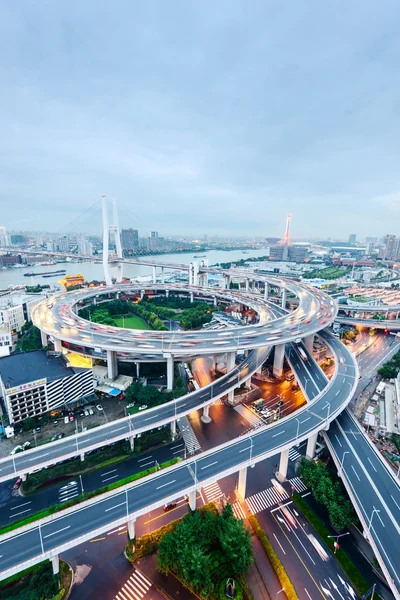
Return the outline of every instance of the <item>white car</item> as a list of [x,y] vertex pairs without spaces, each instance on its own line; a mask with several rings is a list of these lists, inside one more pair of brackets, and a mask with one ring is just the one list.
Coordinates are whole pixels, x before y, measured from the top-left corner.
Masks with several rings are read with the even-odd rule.
[[144,405],[140,406],[138,410],[141,411],[147,409],[148,407],[147,405],[143,404]]
[[89,413],[90,415],[94,415],[94,412],[92,407],[89,407]]
[[89,416],[89,412],[88,409],[85,409],[84,412],[84,414],[86,417]]
[[103,410],[103,407],[99,404],[97,405],[96,406],[97,410],[100,412],[104,411]]

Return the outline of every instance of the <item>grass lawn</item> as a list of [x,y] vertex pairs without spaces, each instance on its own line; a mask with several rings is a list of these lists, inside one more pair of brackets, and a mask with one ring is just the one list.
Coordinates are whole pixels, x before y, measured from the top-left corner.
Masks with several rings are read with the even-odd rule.
[[124,317],[113,317],[116,327],[135,329],[150,330],[149,325],[140,317],[135,315],[131,315],[133,316],[122,318]]

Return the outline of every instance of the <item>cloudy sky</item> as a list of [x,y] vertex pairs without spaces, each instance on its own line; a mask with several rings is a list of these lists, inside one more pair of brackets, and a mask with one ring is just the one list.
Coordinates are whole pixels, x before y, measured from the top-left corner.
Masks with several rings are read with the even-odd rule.
[[151,0],[147,2],[96,0],[3,1],[0,6],[0,222],[9,229],[59,230],[105,194],[118,197],[139,218],[129,226],[150,227],[165,233],[248,235],[281,235],[287,212],[292,212],[293,235],[298,238],[331,236],[400,234],[400,14],[398,0],[363,0],[327,2],[316,0],[279,2],[266,0]]

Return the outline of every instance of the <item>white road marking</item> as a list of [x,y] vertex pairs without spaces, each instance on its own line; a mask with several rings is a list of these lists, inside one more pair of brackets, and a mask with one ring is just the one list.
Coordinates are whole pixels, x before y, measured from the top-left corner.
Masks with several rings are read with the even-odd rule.
[[377,472],[377,470],[373,464],[370,458],[368,456],[367,459],[371,465],[375,472]]
[[209,463],[210,464],[203,466],[205,467],[201,467],[201,470],[203,470],[214,465],[218,463],[218,461],[213,461],[215,462]]
[[31,501],[27,502],[26,502],[20,505],[18,505],[10,509],[11,511],[20,508],[29,504],[31,504]]
[[118,474],[116,474],[112,476],[104,479],[103,478],[102,483],[103,483],[110,480],[118,477]]
[[360,481],[360,478],[355,469],[353,465],[351,465],[351,467],[358,480]]
[[124,426],[117,428],[110,431],[110,433],[114,433],[124,429],[126,429],[126,427]]
[[286,555],[286,553],[281,544],[275,533],[273,533],[274,538],[275,536],[276,541],[280,547],[283,553]]
[[108,475],[117,471],[117,469],[114,469],[112,470],[101,474],[101,477]]
[[144,467],[145,467],[149,465],[153,464],[156,462],[153,460],[151,461],[147,462],[149,463],[145,463],[139,466]]
[[18,513],[15,513],[9,516],[9,519],[14,518],[17,516],[18,516],[27,512],[30,512],[31,510],[32,509],[27,509]]
[[176,482],[176,480],[173,480],[160,486],[156,488],[157,490],[163,488]]
[[146,457],[139,459],[138,458],[138,462],[139,462],[150,459],[151,457],[152,459],[152,455]]
[[312,600],[312,598],[306,588],[304,588],[304,590],[306,593],[309,599]]
[[335,437],[337,441],[340,446],[341,448],[342,446],[342,445],[338,436],[335,434]]
[[391,494],[391,497],[394,502],[399,510],[400,510],[400,507],[393,496]]
[[35,461],[36,461],[36,460],[49,455],[51,453],[47,453],[28,459],[30,462]]
[[124,502],[123,502],[119,504],[114,506],[104,510],[106,511],[104,512],[107,512],[115,509],[126,504],[125,500]]
[[277,437],[277,436],[282,434],[285,433],[285,430],[283,430],[271,436],[272,437]]
[[43,535],[43,539],[54,536],[55,535],[61,532],[70,528],[71,526],[69,525],[61,529],[44,536]]

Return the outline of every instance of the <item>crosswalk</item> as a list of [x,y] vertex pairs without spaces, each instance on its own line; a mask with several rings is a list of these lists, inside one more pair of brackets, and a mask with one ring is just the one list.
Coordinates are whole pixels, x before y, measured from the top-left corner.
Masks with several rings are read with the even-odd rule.
[[142,600],[152,586],[152,582],[139,570],[135,569],[131,576],[121,589],[115,596],[114,600]]
[[288,480],[289,482],[295,489],[298,493],[301,493],[307,490],[307,488],[299,477],[296,477]]
[[262,418],[261,418],[250,410],[250,409],[243,405],[238,405],[234,407],[234,410],[239,414],[253,426],[261,424],[263,422]]
[[236,501],[232,506],[233,513],[236,518],[239,519],[245,519],[246,517],[245,513],[239,501]]
[[59,501],[60,504],[68,501],[78,496],[79,495],[78,482],[74,480],[61,487],[58,491]]
[[218,482],[215,482],[203,487],[204,494],[208,503],[214,501],[218,499],[224,495],[220,487]]
[[294,448],[291,448],[289,451],[289,460],[291,460],[293,462],[297,461],[302,455]]
[[277,505],[283,501],[287,500],[289,496],[285,490],[281,494],[273,487],[271,487],[250,497],[246,499],[247,506],[252,514],[256,514],[260,512],[273,506]]
[[178,423],[178,427],[181,433],[187,449],[188,453],[192,453],[201,450],[201,446],[189,421],[187,417],[185,416],[179,419]]

